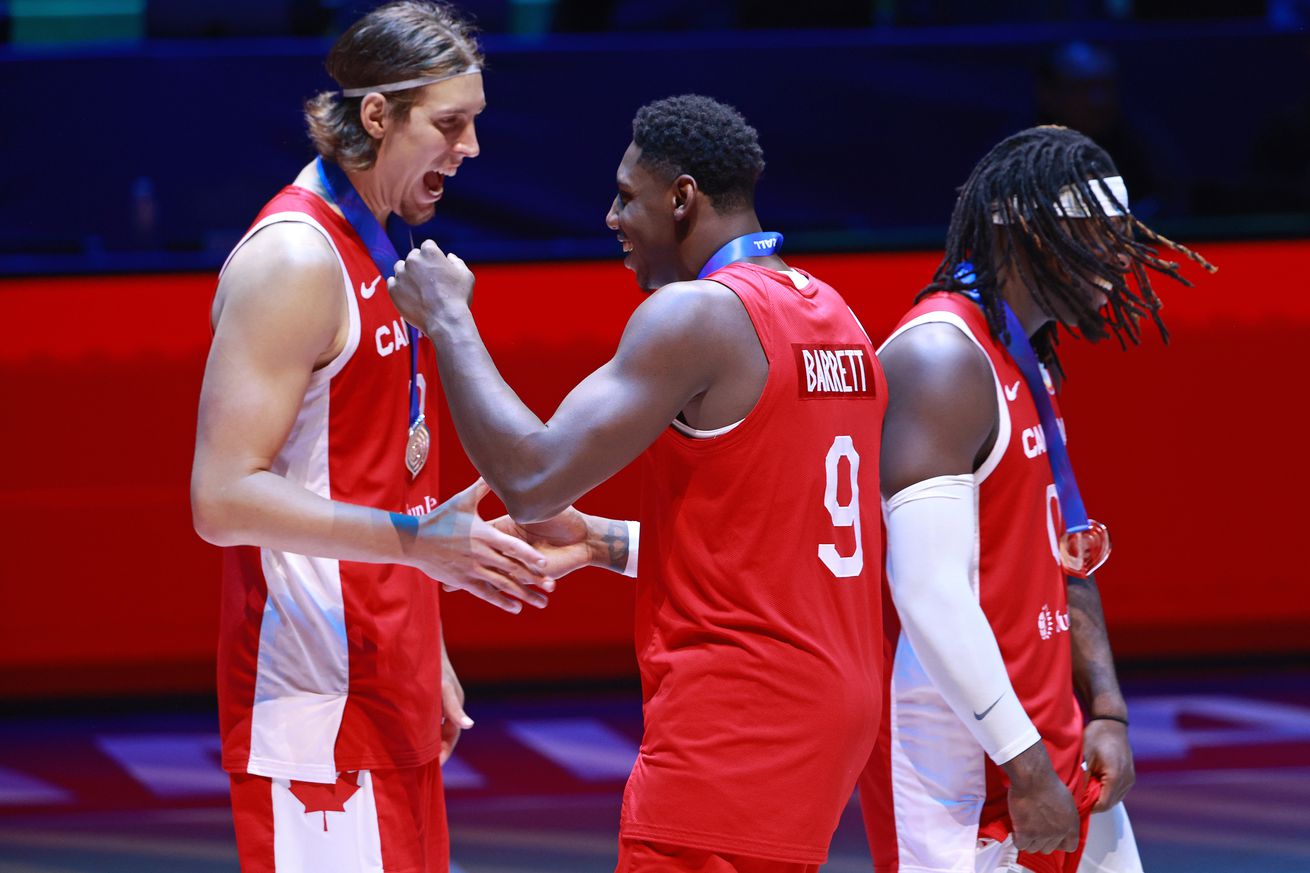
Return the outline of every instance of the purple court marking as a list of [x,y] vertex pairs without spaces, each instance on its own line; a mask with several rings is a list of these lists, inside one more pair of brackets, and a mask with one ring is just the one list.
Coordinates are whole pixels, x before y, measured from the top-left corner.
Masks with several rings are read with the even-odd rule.
[[65,805],[73,802],[73,796],[71,792],[42,780],[6,767],[0,767],[0,806],[26,806]]
[[99,736],[96,744],[158,798],[185,797],[226,797],[229,790],[229,778],[219,764],[220,741],[216,733],[144,734]]
[[506,728],[508,733],[530,748],[562,767],[578,778],[590,782],[614,781],[628,777],[637,756],[637,748],[631,740],[596,719],[517,720],[508,721]]

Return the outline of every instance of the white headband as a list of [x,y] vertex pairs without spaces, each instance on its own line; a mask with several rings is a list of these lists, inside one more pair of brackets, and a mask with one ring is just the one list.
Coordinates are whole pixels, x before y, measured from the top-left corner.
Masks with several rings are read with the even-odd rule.
[[340,93],[345,97],[360,97],[370,93],[386,93],[400,91],[425,86],[457,77],[481,72],[481,68],[476,65],[472,65],[459,72],[434,76],[415,78],[381,85],[355,88],[343,89]]
[[[1128,192],[1123,178],[1118,176],[1087,180],[1087,184],[1097,201],[1103,214],[1110,217],[1129,215]],[[1057,214],[1062,217],[1077,218],[1091,217],[1093,212],[1075,185],[1066,185],[1060,190],[1058,198],[1053,205]],[[992,219],[993,224],[1009,224],[1003,212],[993,212]],[[1016,199],[1011,201],[1013,209],[1018,212],[1018,203]]]

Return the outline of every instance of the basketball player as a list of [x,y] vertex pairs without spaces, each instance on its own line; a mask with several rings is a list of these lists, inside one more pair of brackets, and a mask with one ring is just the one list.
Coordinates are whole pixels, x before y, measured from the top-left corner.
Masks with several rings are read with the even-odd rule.
[[345,91],[318,95],[306,108],[311,134],[321,157],[267,204],[224,266],[212,309],[214,336],[201,395],[192,491],[196,530],[225,549],[219,664],[222,764],[230,774],[239,853],[245,871],[447,870],[447,840],[439,765],[469,722],[441,640],[436,579],[516,613],[524,602],[541,607],[554,577],[579,563],[576,547],[600,522],[572,511],[562,520],[572,524],[540,551],[480,520],[476,505],[488,489],[481,482],[442,505],[423,412],[434,407],[437,384],[431,345],[409,329],[386,295],[378,262],[389,270],[396,257],[381,228],[393,212],[412,225],[431,219],[447,178],[478,151],[474,120],[484,105],[478,48],[451,9],[429,3],[405,2],[379,8],[348,30],[331,50],[327,68]]
[[1182,281],[1176,264],[1163,261],[1144,239],[1205,261],[1145,228],[1130,215],[1127,191],[1109,156],[1084,135],[1057,126],[1025,130],[1001,142],[977,165],[956,201],[943,261],[930,284],[880,351],[891,399],[885,423],[881,473],[887,515],[888,575],[901,626],[890,671],[890,715],[879,750],[859,787],[876,868],[880,872],[1029,870],[1050,873],[1077,869],[1089,811],[1115,810],[1094,818],[1098,848],[1082,870],[1141,870],[1121,801],[1134,780],[1127,707],[1118,687],[1092,569],[1109,554],[1105,528],[1085,518],[1064,450],[1053,381],[1061,377],[1054,346],[1058,324],[1094,342],[1111,334],[1136,344],[1143,315],[1161,325],[1148,268]]
[[779,235],[762,232],[752,201],[764,160],[754,131],[734,109],[699,95],[651,102],[634,117],[633,138],[617,171],[618,193],[606,217],[641,288],[653,292],[633,313],[613,358],[571,391],[545,425],[518,399],[489,358],[468,308],[474,277],[460,260],[427,241],[397,268],[392,294],[400,311],[434,337],[443,384],[460,436],[474,463],[519,522],[547,518],[642,455],[645,527],[635,638],[643,685],[645,733],[622,806],[619,871],[813,871],[825,859],[830,838],[871,748],[880,707],[880,532],[876,498],[879,433],[887,394],[868,339],[836,290],[778,257]]

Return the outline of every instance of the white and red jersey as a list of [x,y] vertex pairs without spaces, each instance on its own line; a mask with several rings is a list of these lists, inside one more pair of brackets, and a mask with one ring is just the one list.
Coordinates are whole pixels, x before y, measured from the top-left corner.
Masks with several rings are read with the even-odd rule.
[[[998,421],[994,447],[974,474],[978,498],[977,555],[971,584],[998,644],[1016,695],[1045,743],[1055,769],[1078,798],[1085,794],[1082,764],[1082,716],[1073,692],[1070,624],[1065,575],[1058,556],[1058,534],[1063,527],[1043,430],[1027,382],[1001,342],[991,336],[981,308],[962,294],[940,293],[924,297],[902,320],[887,342],[906,330],[925,323],[952,324],[985,353],[994,374]],[[892,615],[886,654],[894,659],[888,672],[890,709],[883,725],[883,741],[859,787],[876,868],[881,873],[896,873],[898,869],[972,870],[977,831],[1007,820],[1007,776],[988,757],[934,687]],[[1053,405],[1056,394],[1047,382]]]
[[707,433],[671,426],[644,454],[643,537],[636,618],[636,646],[643,686],[644,736],[623,800],[622,836],[795,863],[822,863],[842,809],[872,748],[881,707],[881,538],[878,467],[887,386],[869,340],[837,291],[801,271],[785,274],[738,262],[711,275],[736,293],[749,315],[768,361],[768,378],[755,408],[739,424]]
[[[224,551],[218,674],[223,767],[230,772],[332,784],[342,771],[414,767],[439,755],[441,713],[438,585],[416,569],[389,564],[362,563],[295,554],[243,545]],[[289,185],[266,205],[237,248],[258,231],[276,222],[298,222],[317,229],[337,253],[349,320],[347,340],[339,356],[313,373],[290,435],[273,461],[272,471],[298,485],[331,500],[417,515],[437,506],[438,483],[435,445],[418,477],[411,477],[403,462],[409,423],[411,366],[409,337],[378,270],[352,227],[317,194]],[[438,404],[435,355],[425,339],[419,349],[418,385],[429,410]],[[270,276],[264,293],[279,293],[278,277]]]

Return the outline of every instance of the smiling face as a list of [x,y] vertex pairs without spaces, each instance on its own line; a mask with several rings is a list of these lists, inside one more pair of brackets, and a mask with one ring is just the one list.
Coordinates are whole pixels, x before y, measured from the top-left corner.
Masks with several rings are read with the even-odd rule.
[[[1088,322],[1089,313],[1103,310],[1118,287],[1121,294],[1125,289],[1126,275],[1132,267],[1132,257],[1111,234],[1092,220],[1083,218],[1063,218],[1058,221],[1070,240],[1099,266],[1071,266],[1069,253],[1063,259],[1050,250],[1053,241],[1020,231],[1037,250],[1032,258],[1017,241],[1013,255],[1015,260],[1004,272],[1009,290],[1007,296],[1013,301],[1019,295],[1032,297],[1032,302],[1047,319],[1056,321],[1067,327],[1094,333],[1096,326]],[[1030,294],[1024,290],[1023,273],[1035,275],[1045,274],[1046,283],[1055,283],[1081,301],[1081,305],[1073,305],[1060,293]],[[1127,234],[1129,230],[1127,218],[1110,217],[1118,232]],[[997,247],[1005,245],[997,236]],[[1040,262],[1040,270],[1035,270],[1036,262]]]
[[478,155],[479,147],[475,131],[475,118],[486,106],[480,72],[456,77],[426,86],[413,106],[407,119],[392,122],[387,125],[378,147],[374,171],[387,206],[411,226],[425,223],[433,217],[436,202],[443,196],[445,180],[454,175],[464,160]]
[[617,194],[606,217],[606,225],[616,232],[622,249],[625,253],[624,265],[635,272],[638,284],[643,290],[652,291],[679,279],[677,225],[674,214],[676,193],[673,182],[641,162],[641,150],[634,142],[626,151],[616,173]]
[[[1099,271],[1088,270],[1073,272],[1061,269],[1057,263],[1054,267],[1067,276],[1069,284],[1085,297],[1091,309],[1100,310],[1108,303],[1109,295],[1114,292],[1115,282],[1120,281],[1131,265],[1131,258],[1119,249],[1118,245],[1111,235],[1088,219],[1071,218],[1062,220],[1072,237],[1080,242],[1102,267]],[[1058,301],[1052,301],[1058,311],[1052,313],[1067,326],[1079,327],[1079,316]],[[1119,224],[1118,231],[1127,233],[1127,218],[1112,218],[1108,219]]]

